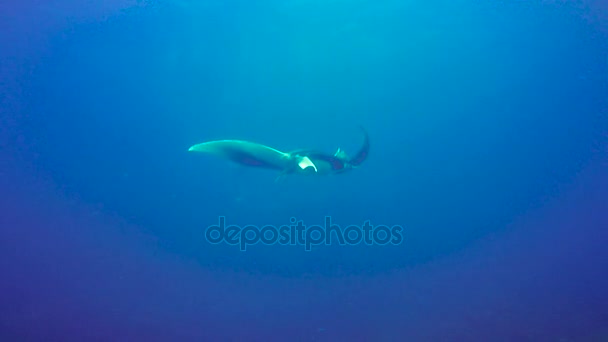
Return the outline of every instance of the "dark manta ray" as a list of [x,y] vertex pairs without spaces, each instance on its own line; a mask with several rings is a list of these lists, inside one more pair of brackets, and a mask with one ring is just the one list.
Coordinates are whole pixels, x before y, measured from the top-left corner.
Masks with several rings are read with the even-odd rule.
[[289,174],[302,174],[323,175],[336,174],[351,170],[361,165],[367,158],[370,147],[368,133],[364,129],[364,142],[358,153],[351,158],[339,148],[333,155],[314,150],[298,150],[290,152],[282,152],[276,149],[257,143],[239,140],[223,140],[213,141],[197,144],[189,148],[189,151],[215,154],[236,163],[247,166],[280,171],[279,177]]

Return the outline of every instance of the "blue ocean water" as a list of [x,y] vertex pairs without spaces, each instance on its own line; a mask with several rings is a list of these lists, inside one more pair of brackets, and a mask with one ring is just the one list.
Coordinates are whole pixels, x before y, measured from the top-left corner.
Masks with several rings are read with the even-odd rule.
[[[600,1],[518,1],[272,0],[54,1],[2,1],[0,9],[0,341],[608,341],[608,232],[608,6]],[[285,225],[294,217],[308,225],[322,225],[327,216],[340,226],[371,224],[403,227],[403,241],[397,245],[320,245],[307,252],[303,245],[255,244],[242,251],[236,245],[209,243],[204,233],[222,217],[234,225]],[[277,183],[278,172],[238,166],[214,156],[188,152],[189,146],[209,140],[240,139],[262,143],[284,151],[313,149],[332,154],[339,148],[354,156],[362,144],[361,125],[370,134],[370,155],[360,167],[343,174],[313,177],[289,175]]]

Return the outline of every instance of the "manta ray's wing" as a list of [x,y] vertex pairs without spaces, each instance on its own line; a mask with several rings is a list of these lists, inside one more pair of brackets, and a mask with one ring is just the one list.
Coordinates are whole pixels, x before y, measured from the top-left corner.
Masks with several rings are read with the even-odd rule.
[[242,165],[254,167],[278,170],[284,170],[293,165],[293,161],[289,154],[261,144],[239,140],[218,140],[197,144],[189,148],[189,151],[207,153],[216,155]]
[[357,154],[350,159],[349,162],[352,166],[356,167],[360,165],[367,159],[369,152],[370,147],[369,136],[367,132],[364,128],[360,127],[363,131],[364,135],[364,141],[363,145],[360,149]]

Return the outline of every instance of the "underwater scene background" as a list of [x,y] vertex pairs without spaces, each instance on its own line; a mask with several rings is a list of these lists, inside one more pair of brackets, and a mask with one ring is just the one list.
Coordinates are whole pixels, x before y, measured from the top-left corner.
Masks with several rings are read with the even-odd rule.
[[[152,1],[0,0],[0,341],[608,341],[608,2],[596,0],[563,1],[381,0],[166,0]],[[310,225],[323,224],[326,216],[340,226],[371,224],[403,227],[403,241],[396,245],[316,245],[309,252],[301,245],[255,244],[242,251],[234,245],[208,243],[204,232],[222,216],[233,225],[284,225],[293,217]],[[361,147],[360,125],[370,134],[370,155],[361,166],[347,173],[320,177],[289,175],[275,182],[278,172],[244,167],[211,156],[189,153],[188,147],[204,141],[227,139],[251,140],[283,150],[314,149],[333,154],[338,147],[352,155]]]

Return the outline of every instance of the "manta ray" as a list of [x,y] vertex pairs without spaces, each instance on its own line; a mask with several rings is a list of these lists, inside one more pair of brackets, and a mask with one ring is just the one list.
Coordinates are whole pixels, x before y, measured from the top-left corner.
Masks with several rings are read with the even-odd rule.
[[349,157],[344,151],[339,148],[332,154],[310,149],[304,149],[286,152],[258,143],[241,140],[219,140],[204,142],[191,146],[188,151],[193,152],[213,154],[238,164],[250,167],[274,170],[280,172],[277,180],[286,175],[291,174],[323,175],[340,174],[358,167],[366,160],[370,148],[369,137],[366,130],[362,128],[364,139],[363,145],[353,157]]

